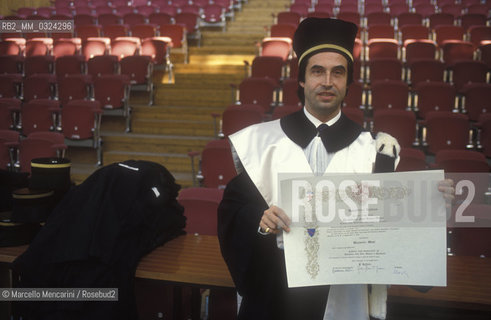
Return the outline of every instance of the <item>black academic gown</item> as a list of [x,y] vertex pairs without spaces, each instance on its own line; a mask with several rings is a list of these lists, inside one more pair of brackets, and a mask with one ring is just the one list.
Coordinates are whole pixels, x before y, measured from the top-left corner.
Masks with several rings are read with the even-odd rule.
[[[325,311],[329,286],[294,288],[287,288],[286,274],[283,250],[278,249],[275,235],[262,235],[258,233],[258,227],[264,211],[269,207],[246,172],[243,172],[230,181],[225,190],[223,199],[218,209],[218,233],[222,254],[227,264],[239,294],[243,297],[238,318],[255,320],[266,319],[322,319]],[[306,117],[302,109],[300,111],[281,119],[280,123],[283,130],[288,137],[298,145],[305,148],[317,133],[316,129]],[[364,129],[343,115],[330,129],[329,142],[328,152],[336,152],[350,145]],[[377,172],[394,171],[394,161],[377,154],[377,163],[381,157],[385,165],[380,167]],[[392,166],[390,170],[385,170],[384,166]]]
[[20,276],[17,286],[27,288],[119,288],[118,301],[73,302],[62,300],[47,302],[22,302],[15,305],[16,309],[26,320],[62,320],[137,319],[137,312],[133,288],[134,275],[140,258],[158,246],[184,233],[185,219],[182,208],[176,199],[180,186],[176,184],[174,178],[167,169],[157,163],[129,160],[122,163],[112,164],[98,170],[81,184],[70,191],[50,215],[47,222],[26,251],[13,262],[13,271]]

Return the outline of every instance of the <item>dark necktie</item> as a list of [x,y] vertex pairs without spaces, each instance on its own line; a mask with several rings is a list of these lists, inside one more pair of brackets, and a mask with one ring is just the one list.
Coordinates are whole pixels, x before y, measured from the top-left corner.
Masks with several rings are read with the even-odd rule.
[[323,123],[317,127],[318,135],[321,139],[323,144],[327,151],[327,149],[328,139],[329,127],[327,124]]

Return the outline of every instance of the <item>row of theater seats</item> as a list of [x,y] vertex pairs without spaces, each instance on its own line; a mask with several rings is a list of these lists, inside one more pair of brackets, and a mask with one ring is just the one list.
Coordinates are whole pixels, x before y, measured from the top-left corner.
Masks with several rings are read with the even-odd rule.
[[[380,109],[374,110],[372,117],[367,117],[364,111],[357,108],[344,107],[343,111],[346,115],[366,129],[376,132],[383,131],[395,135],[402,147],[421,147],[426,151],[433,154],[441,150],[450,149],[459,149],[463,150],[476,148],[482,151],[487,157],[491,157],[491,142],[490,138],[491,128],[491,113],[482,113],[476,122],[469,122],[469,116],[449,111],[428,111],[424,120],[418,120],[415,113],[409,110]],[[271,116],[266,117],[262,109],[256,105],[251,104],[247,105],[232,105],[227,108],[222,115],[222,125],[219,136],[224,137],[249,125],[271,119],[276,119],[300,109],[300,106],[279,106],[275,108]]]
[[341,13],[349,12],[352,17],[355,17],[354,12],[360,16],[367,16],[375,12],[385,12],[389,13],[393,16],[408,12],[415,12],[423,15],[428,16],[434,13],[450,13],[456,16],[466,13],[478,13],[487,15],[491,7],[488,3],[477,0],[461,0],[463,1],[447,0],[430,1],[428,0],[412,0],[408,1],[400,0],[361,1],[355,0],[293,0],[291,5],[288,7],[288,11],[297,13],[304,17],[311,16],[319,16],[314,13],[321,13],[325,15],[335,16]]
[[[242,5],[246,1],[240,0],[145,0],[119,0],[107,1],[101,0],[81,1],[76,1],[56,0],[53,7],[22,7],[16,10],[16,15],[25,18],[35,16],[41,18],[48,18],[54,15],[60,15],[73,16],[79,14],[86,14],[95,15],[113,13],[117,14],[121,16],[131,13],[139,13],[147,15],[156,12],[169,12],[173,14],[181,12],[200,12],[199,9],[203,9],[210,5],[216,5],[221,7],[229,14],[233,14],[232,9],[236,9],[240,10]],[[197,7],[198,11],[195,11]]]
[[[55,44],[53,51],[59,53],[59,56],[46,55],[49,51],[46,45],[40,49],[39,54],[25,57],[13,54],[0,56],[0,83],[0,96],[4,98],[16,98],[21,99],[26,103],[33,99],[57,99],[63,107],[70,100],[87,99],[96,100],[100,102],[105,114],[118,114],[126,118],[126,130],[130,131],[130,113],[128,101],[130,90],[143,90],[149,92],[149,105],[153,104],[153,87],[152,77],[154,65],[159,66],[158,62],[167,63],[165,47],[157,47],[162,42],[149,39],[141,45],[142,51],[149,47],[155,55],[134,55],[137,45],[131,40],[123,39],[113,41],[112,53],[117,55],[105,55],[105,43],[94,40],[95,46],[91,46],[91,41],[86,44],[87,52],[93,56],[86,61],[86,57],[78,54],[77,43],[74,39],[67,39],[54,42],[63,44],[58,52]],[[43,40],[38,40],[37,44],[43,44]],[[67,50],[65,44],[71,44]],[[13,128],[18,125],[12,124]]]
[[[172,23],[181,27],[180,33],[190,38],[198,40],[198,46],[201,38],[200,27],[219,27],[225,30],[227,17],[233,18],[235,5],[232,0],[201,1],[178,3],[161,3],[154,4],[148,3],[143,6],[124,5],[117,7],[110,4],[99,6],[92,6],[88,4],[82,7],[72,6],[64,3],[57,7],[47,15],[25,14],[30,11],[25,9],[15,16],[7,16],[3,19],[24,19],[39,20],[43,19],[58,20],[74,20],[76,34],[84,40],[87,33],[91,36],[101,36],[101,28],[95,30],[89,27],[103,27],[104,36],[112,38],[115,32],[120,36],[137,36],[142,33],[148,37],[173,35],[174,30],[166,30],[176,28],[167,26]],[[55,32],[50,34],[53,38],[70,37],[72,33]],[[39,37],[44,35],[30,33],[25,33],[24,38]],[[1,37],[15,37],[15,34],[5,33]],[[177,46],[181,39],[173,39]],[[63,5],[69,5],[68,10],[64,9]],[[238,6],[240,9],[240,1]]]
[[[435,151],[435,155],[434,162],[428,163],[425,155],[421,150],[413,148],[409,145],[403,145],[400,155],[401,159],[397,169],[399,171],[428,170],[426,169],[442,169],[447,172],[480,173],[489,173],[491,169],[483,153],[470,150],[447,149],[443,148]],[[204,187],[223,189],[225,186],[236,174],[230,150],[230,145],[227,139],[211,140],[205,147],[200,157],[200,170],[197,175],[200,185]],[[252,117],[247,118],[247,113],[237,111],[241,107],[231,106],[225,111],[224,118],[224,122],[232,120],[231,113],[235,112],[236,118],[241,117],[242,127],[252,124]],[[390,113],[379,115],[380,123],[377,128],[400,126],[401,122],[388,122],[382,123],[384,117],[390,117]],[[487,138],[491,138],[491,117],[487,117]],[[445,123],[447,119],[439,119],[440,123],[436,122],[435,125],[441,128],[449,125]],[[487,189],[489,181],[486,180],[481,192],[483,196]],[[189,156],[194,157],[199,154],[190,152]]]
[[[9,91],[4,90],[2,93],[4,94],[2,112],[4,114],[15,112],[16,101],[19,96],[23,98],[24,104],[28,104],[32,102],[40,99],[61,105],[63,109],[70,101],[82,99],[89,100],[94,100],[99,102],[106,115],[118,115],[126,118],[126,131],[130,131],[130,112],[129,99],[131,82],[129,77],[123,74],[110,74],[98,76],[93,78],[89,75],[69,75],[64,77],[56,78],[56,76],[48,74],[36,74],[18,82],[9,75],[4,75],[0,76],[0,81],[3,89],[9,88]],[[23,122],[20,123],[11,123],[10,126],[15,128],[20,127],[23,131],[28,130]],[[20,84],[23,89],[19,95],[17,89]],[[6,117],[7,120],[13,117]]]
[[[118,46],[114,46],[113,54],[104,54],[104,52],[98,52],[98,41],[95,46],[91,46],[87,47],[87,53],[91,53],[86,57],[78,54],[53,56],[51,55],[33,55],[25,57],[17,55],[0,55],[0,74],[18,74],[25,77],[41,73],[46,74],[53,74],[57,76],[64,76],[72,74],[89,74],[95,76],[105,73],[104,70],[113,70],[109,73],[119,72],[119,66],[128,66],[123,68],[126,72],[130,67],[128,61],[142,61],[138,65],[144,65],[143,74],[148,75],[148,69],[153,69],[154,66],[161,66],[154,62],[151,55],[134,55],[135,46],[130,42],[131,46],[126,46],[126,41],[117,42]],[[135,66],[127,76],[133,77],[131,74],[139,70]],[[165,64],[165,55],[161,57],[154,56],[154,58],[162,59]],[[108,66],[100,64],[103,60]],[[102,71],[98,70],[102,67]]]
[[[0,56],[4,59],[11,59],[12,66],[7,65],[8,62],[0,64],[1,73],[23,72],[23,70],[17,70],[22,67],[26,58],[39,57],[31,60],[38,64],[44,63],[45,69],[49,66],[50,72],[59,68],[58,63],[75,65],[70,69],[74,73],[79,71],[73,68],[83,68],[83,62],[95,56],[104,55],[113,55],[120,59],[129,56],[138,55],[149,56],[154,64],[160,67],[167,67],[170,63],[169,58],[169,51],[172,41],[169,37],[149,37],[144,39],[137,37],[123,37],[112,38],[100,37],[88,37],[83,40],[80,38],[63,38],[54,40],[51,38],[35,38],[27,40],[20,38],[7,38],[0,41]],[[36,70],[26,73],[31,74],[37,72]],[[63,74],[63,69],[57,73]],[[66,56],[77,56],[71,58]],[[56,61],[62,58],[63,61]],[[70,73],[70,71],[65,71],[65,73]],[[41,59],[39,56],[45,56]],[[17,65],[17,69],[13,68]]]
[[[138,0],[128,1],[99,1],[95,0],[86,2],[80,2],[57,0],[51,10],[43,8],[43,13],[52,13],[53,9],[58,14],[74,15],[77,14],[93,14],[116,13],[121,15],[138,12],[138,13],[149,14],[155,12],[166,12],[177,13],[189,10],[202,9],[210,5],[216,5],[221,7],[229,15],[233,15],[233,9],[241,9],[242,3],[246,1],[236,0],[156,0],[142,1]],[[32,14],[29,8],[22,8],[23,14]],[[37,9],[34,13],[38,13]]]
[[[47,137],[54,136],[58,144],[76,147],[88,147],[96,149],[98,165],[102,164],[102,139],[100,134],[101,116],[103,112],[100,101],[74,100],[67,103],[61,109],[59,101],[46,99],[37,99],[21,105],[20,101],[13,99],[0,99],[0,113],[2,117],[0,124],[0,130],[2,134],[2,159],[0,166],[4,171],[6,168],[24,171],[30,171],[30,159],[36,156],[23,157],[23,153],[29,152],[20,152],[21,156],[10,150],[10,158],[5,157],[9,153],[6,149],[11,149],[12,145],[5,145],[5,142],[17,142],[41,134]],[[46,151],[52,157],[56,155],[49,147]],[[43,157],[48,156],[41,152],[37,157]],[[35,149],[36,153],[41,149]]]
[[42,131],[34,132],[23,139],[18,132],[11,130],[0,130],[0,170],[14,170],[22,172],[31,172],[31,160],[37,158],[63,158],[67,146],[64,141],[64,137],[61,133],[46,131]]
[[[60,126],[55,115],[65,108],[70,102],[80,100],[97,102],[105,115],[111,115],[124,117],[126,121],[126,132],[131,131],[131,109],[129,104],[130,84],[130,78],[123,74],[111,74],[96,76],[93,81],[91,75],[70,75],[58,78],[49,74],[36,74],[26,78],[22,83],[24,103],[16,96],[0,98],[0,112],[2,116],[2,129],[13,128],[20,131],[25,135],[42,128],[46,130],[56,130]],[[31,123],[26,122],[24,115],[29,105],[36,105],[37,117],[44,113],[44,117],[38,119],[40,123],[35,122]],[[0,82],[4,89],[12,84],[10,76],[0,76]],[[56,119],[48,124],[44,121],[49,119]],[[16,87],[12,87],[13,93],[17,94]]]
[[[459,109],[463,112],[472,112],[471,118],[475,121],[479,113],[490,110],[487,100],[482,100],[489,90],[488,75],[488,70],[482,63],[475,61],[459,61],[447,70],[441,62],[432,60],[417,60],[406,70],[396,61],[389,59],[379,59],[372,62],[369,67],[369,81],[356,81],[351,85],[349,94],[344,104],[349,107],[358,107],[363,109],[388,108],[421,110],[419,115],[432,108],[446,110]],[[263,106],[266,113],[272,106],[281,105],[295,105],[300,103],[296,94],[297,81],[295,77],[284,76],[285,65],[279,57],[261,56],[254,59],[246,78],[239,85],[234,87],[238,92],[236,101],[245,104],[257,104]],[[429,87],[436,88],[442,88],[438,91],[449,95],[441,103],[433,106],[426,103],[425,97],[418,99],[419,94],[424,95]],[[410,74],[409,81],[400,80],[405,71]],[[295,61],[289,68],[296,68]],[[451,81],[444,81],[449,74]],[[391,88],[395,91],[386,91]]]

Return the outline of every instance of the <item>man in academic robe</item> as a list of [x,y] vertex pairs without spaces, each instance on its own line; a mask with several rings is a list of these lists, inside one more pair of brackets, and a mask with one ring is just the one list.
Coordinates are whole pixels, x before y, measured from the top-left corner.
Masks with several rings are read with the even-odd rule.
[[308,18],[301,22],[294,36],[293,48],[299,60],[299,82],[298,95],[304,106],[302,110],[275,121],[266,122],[246,128],[230,136],[238,176],[228,184],[218,211],[218,233],[222,254],[227,264],[241,299],[238,319],[297,319],[366,320],[370,318],[385,319],[386,286],[348,285],[288,288],[283,249],[282,232],[289,232],[290,220],[283,210],[277,206],[278,173],[302,173],[322,176],[331,173],[364,173],[393,171],[398,161],[399,144],[389,135],[381,133],[375,138],[341,112],[342,102],[353,79],[353,48],[357,30],[356,25],[341,20]]

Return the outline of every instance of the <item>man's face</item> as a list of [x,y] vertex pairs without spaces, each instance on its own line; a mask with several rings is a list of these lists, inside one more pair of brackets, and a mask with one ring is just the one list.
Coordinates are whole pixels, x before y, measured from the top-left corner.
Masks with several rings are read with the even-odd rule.
[[347,78],[348,70],[346,58],[341,54],[334,52],[320,52],[310,57],[306,68],[305,81],[299,84],[304,88],[305,98],[305,107],[309,112],[321,121],[325,122],[333,118],[339,111],[343,100],[346,94],[347,84]]

